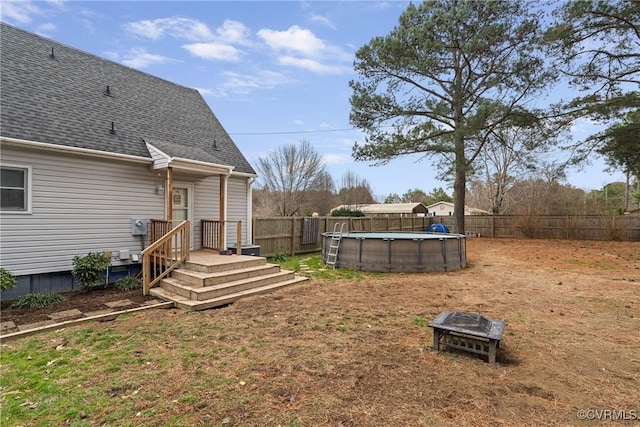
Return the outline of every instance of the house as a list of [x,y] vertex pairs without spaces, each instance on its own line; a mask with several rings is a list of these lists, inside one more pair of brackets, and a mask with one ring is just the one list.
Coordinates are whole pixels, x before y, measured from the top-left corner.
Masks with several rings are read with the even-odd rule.
[[384,204],[371,204],[349,205],[341,205],[331,210],[335,210],[344,208],[352,210],[360,210],[365,216],[428,216],[428,209],[423,203],[386,203]]
[[0,215],[0,265],[17,276],[18,287],[2,293],[8,299],[30,292],[60,292],[75,289],[70,273],[75,255],[83,256],[91,252],[104,252],[111,256],[111,272],[140,270],[141,252],[153,240],[149,231],[155,220],[163,222],[190,221],[190,243],[192,248],[201,248],[201,220],[220,221],[219,247],[250,243],[252,184],[256,177],[255,171],[232,140],[198,91],[107,60],[2,23],[0,29],[1,101],[0,144],[1,192]]
[[[454,204],[450,202],[441,201],[427,206],[429,213],[435,216],[453,216],[454,210]],[[491,212],[475,208],[471,208],[465,205],[465,215],[489,215]]]

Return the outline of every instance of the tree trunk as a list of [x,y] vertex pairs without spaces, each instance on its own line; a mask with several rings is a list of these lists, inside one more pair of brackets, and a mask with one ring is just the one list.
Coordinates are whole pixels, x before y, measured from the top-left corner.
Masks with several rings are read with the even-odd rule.
[[464,222],[465,210],[465,198],[466,176],[466,169],[464,163],[466,162],[463,155],[461,160],[457,155],[456,158],[456,168],[454,186],[454,215],[456,227],[456,232],[460,234],[465,234],[465,226]]

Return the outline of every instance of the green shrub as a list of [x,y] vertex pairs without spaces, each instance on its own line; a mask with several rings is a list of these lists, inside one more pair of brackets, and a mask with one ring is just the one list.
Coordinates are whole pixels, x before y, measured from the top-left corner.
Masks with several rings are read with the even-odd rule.
[[8,289],[16,286],[17,281],[14,275],[9,271],[2,267],[0,267],[0,290],[4,291]]
[[335,217],[363,217],[365,216],[363,212],[361,210],[345,208],[338,208],[340,209],[335,209],[331,211],[330,216]]
[[142,288],[142,282],[139,278],[135,277],[128,276],[118,279],[115,283],[115,288],[121,291],[128,291]]
[[104,275],[105,272],[110,263],[110,258],[103,253],[96,252],[91,254],[91,252],[85,256],[75,256],[73,260],[73,266],[72,275],[78,283],[81,290],[85,291],[89,291],[93,288],[102,285],[106,285]]
[[286,262],[288,258],[286,254],[282,252],[279,252],[272,258],[273,262],[281,263],[282,262]]
[[44,308],[56,303],[66,300],[66,298],[59,294],[51,294],[34,293],[30,294],[27,294],[17,298],[11,302],[10,307],[13,308]]

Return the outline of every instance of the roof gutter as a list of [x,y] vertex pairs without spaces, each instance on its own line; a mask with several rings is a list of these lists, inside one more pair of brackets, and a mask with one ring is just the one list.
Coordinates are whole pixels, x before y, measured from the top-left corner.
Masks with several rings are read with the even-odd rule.
[[252,182],[256,180],[258,175],[254,173],[254,174],[242,172],[235,172],[236,171],[232,172],[233,177],[234,176],[250,178],[254,179],[250,182]]
[[179,169],[216,174],[221,174],[226,176],[230,176],[234,168],[233,166],[223,165],[188,159],[176,157],[170,157],[168,164],[175,169]]
[[153,163],[153,159],[147,157],[143,157],[123,154],[106,152],[102,151],[77,147],[73,147],[47,143],[12,138],[0,137],[0,143],[12,146],[28,147],[31,148],[62,153],[69,153],[94,157],[123,160],[132,162],[148,164]]

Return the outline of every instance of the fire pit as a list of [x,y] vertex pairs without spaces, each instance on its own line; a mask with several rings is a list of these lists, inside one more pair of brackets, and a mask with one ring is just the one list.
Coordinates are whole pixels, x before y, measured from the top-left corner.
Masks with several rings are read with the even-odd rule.
[[499,346],[505,324],[504,320],[489,319],[477,314],[462,312],[443,311],[428,325],[434,329],[434,335],[433,346],[435,351],[439,351],[441,343],[446,347],[454,348],[473,353],[488,356],[488,363],[495,363],[496,350]]

